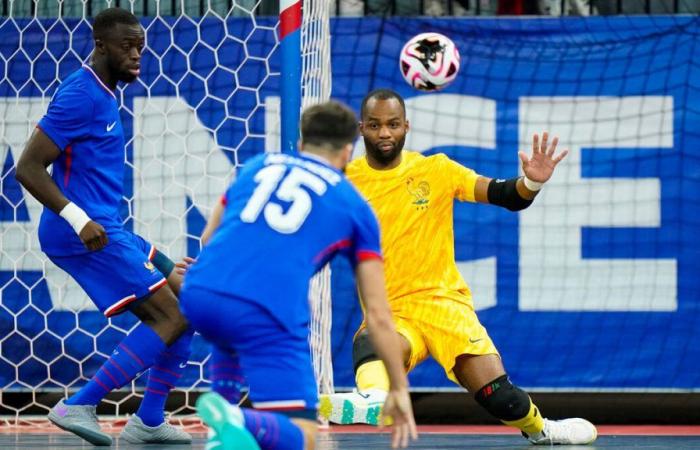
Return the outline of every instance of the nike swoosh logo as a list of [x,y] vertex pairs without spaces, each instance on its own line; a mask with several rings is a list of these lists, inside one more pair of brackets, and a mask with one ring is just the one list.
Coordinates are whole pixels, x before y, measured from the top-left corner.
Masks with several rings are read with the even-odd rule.
[[107,125],[106,130],[108,132],[112,130],[115,126],[116,125],[116,121],[112,123]]
[[483,340],[483,338],[475,339],[469,338],[469,342],[473,344]]
[[371,396],[369,394],[365,394],[358,392],[357,393],[357,394],[365,399],[367,399]]
[[188,363],[182,363],[178,365],[180,366],[179,367],[184,369],[185,368],[186,368]]

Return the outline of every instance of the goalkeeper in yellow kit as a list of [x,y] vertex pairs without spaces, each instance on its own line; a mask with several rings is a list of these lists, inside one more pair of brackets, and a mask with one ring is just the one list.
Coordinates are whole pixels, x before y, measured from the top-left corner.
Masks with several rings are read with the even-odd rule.
[[[482,176],[440,154],[429,156],[402,150],[409,127],[402,97],[391,90],[379,89],[369,93],[362,102],[360,129],[366,148],[366,156],[348,164],[346,175],[373,207],[380,223],[388,297],[401,342],[406,370],[411,370],[430,355],[443,367],[447,376],[473,394],[477,402],[491,414],[506,424],[518,428],[534,444],[588,444],[597,438],[596,428],[584,419],[547,420],[543,418],[527,394],[510,382],[496,348],[475,314],[470,290],[456,267],[454,256],[453,200],[493,204],[515,211],[527,208],[568,151],[556,153],[557,137],[549,143],[548,134],[534,135],[531,156],[519,151],[524,176],[507,180],[497,180]],[[353,341],[353,361],[358,389],[356,393],[325,396],[321,397],[320,414],[335,423],[376,423],[390,383],[385,368],[372,347],[363,322]]]

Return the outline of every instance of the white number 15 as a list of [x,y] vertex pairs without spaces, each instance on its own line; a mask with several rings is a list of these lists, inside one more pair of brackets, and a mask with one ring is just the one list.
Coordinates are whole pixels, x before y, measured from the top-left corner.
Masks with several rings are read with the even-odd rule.
[[[264,218],[271,228],[283,234],[290,234],[296,232],[302,225],[312,209],[312,203],[310,195],[303,187],[307,188],[319,195],[323,195],[327,189],[326,183],[319,177],[299,167],[293,167],[285,177],[286,167],[283,165],[270,165],[260,170],[254,178],[258,185],[240,215],[240,219],[244,222],[251,223],[256,221],[260,214],[264,209]],[[285,213],[281,205],[270,201],[273,190],[278,199],[292,203]]]

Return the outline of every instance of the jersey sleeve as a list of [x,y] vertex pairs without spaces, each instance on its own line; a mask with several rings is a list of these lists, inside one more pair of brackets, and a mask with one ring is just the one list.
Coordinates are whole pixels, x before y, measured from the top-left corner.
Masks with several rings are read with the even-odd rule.
[[448,180],[453,197],[461,201],[475,202],[475,198],[474,194],[476,181],[479,176],[475,171],[464,166],[448,158],[447,156],[441,155],[441,169],[438,173],[444,174],[446,180]]
[[94,106],[92,99],[74,83],[58,91],[50,103],[47,112],[37,125],[58,147],[62,152],[71,143],[88,134],[90,129]]
[[351,260],[355,266],[362,261],[370,259],[382,259],[379,225],[376,217],[370,206],[364,200],[359,204],[358,211],[354,224],[353,237],[352,241],[354,244],[352,251]]

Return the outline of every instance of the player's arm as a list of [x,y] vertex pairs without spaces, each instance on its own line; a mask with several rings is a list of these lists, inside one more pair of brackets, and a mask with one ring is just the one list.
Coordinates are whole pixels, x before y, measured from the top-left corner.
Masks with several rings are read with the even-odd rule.
[[203,247],[207,243],[213,234],[220,224],[222,219],[225,208],[225,197],[222,197],[215,205],[212,210],[211,214],[208,220],[200,238],[201,244]]
[[406,447],[410,438],[417,439],[417,433],[408,390],[408,383],[402,360],[399,339],[391,314],[386,295],[383,265],[382,261],[378,259],[368,259],[358,263],[356,270],[356,275],[358,287],[365,311],[365,319],[371,342],[379,357],[384,363],[390,379],[391,387],[384,406],[383,415],[393,418],[392,447]]
[[15,177],[21,185],[35,197],[42,204],[68,221],[80,238],[84,245],[90,250],[97,250],[104,247],[108,240],[106,232],[101,225],[91,220],[83,210],[65,197],[46,170],[60,155],[60,150],[56,145],[40,128],[36,128],[30,138],[17,164]]
[[544,183],[550,179],[557,164],[568,154],[568,149],[556,154],[558,139],[556,136],[548,147],[548,133],[544,132],[540,143],[539,134],[533,134],[532,152],[530,156],[520,150],[518,154],[522,165],[524,176],[505,180],[488,178],[483,176],[477,178],[474,189],[474,198],[476,202],[501,206],[513,211],[517,211],[527,208],[532,202]]
[[[222,197],[214,206],[200,238],[201,246],[204,246],[210,239],[216,229],[217,229],[221,222],[225,208],[224,197]],[[188,256],[184,256],[181,262],[176,263],[176,272],[180,277],[184,276],[190,266],[197,261],[196,259]]]

